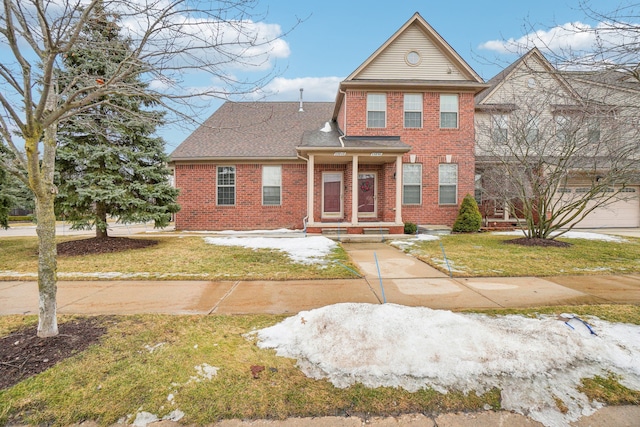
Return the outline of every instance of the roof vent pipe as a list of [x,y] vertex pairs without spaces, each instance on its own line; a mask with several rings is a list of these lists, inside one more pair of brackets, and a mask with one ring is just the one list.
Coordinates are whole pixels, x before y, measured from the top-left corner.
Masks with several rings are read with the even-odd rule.
[[300,88],[300,93],[299,108],[299,112],[304,112],[303,105],[303,88]]

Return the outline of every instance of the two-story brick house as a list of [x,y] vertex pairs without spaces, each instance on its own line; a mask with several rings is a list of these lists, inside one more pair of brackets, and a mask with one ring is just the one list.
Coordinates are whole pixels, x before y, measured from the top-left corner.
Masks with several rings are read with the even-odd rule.
[[225,103],[171,154],[182,209],[176,216],[176,228],[186,230],[306,228],[312,233],[336,227],[355,234],[371,228],[401,234],[405,223],[452,225],[457,214],[459,203],[466,194],[473,194],[475,161],[474,144],[474,96],[487,86],[475,72],[417,12],[360,66],[340,84],[335,103],[283,102]]

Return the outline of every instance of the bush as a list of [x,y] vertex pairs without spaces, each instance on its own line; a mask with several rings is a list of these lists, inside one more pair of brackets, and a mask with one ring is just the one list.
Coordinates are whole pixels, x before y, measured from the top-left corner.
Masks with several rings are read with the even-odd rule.
[[462,203],[456,220],[453,226],[452,232],[476,232],[480,229],[482,222],[482,217],[478,208],[478,206],[475,200],[471,195],[466,195]]
[[417,231],[417,226],[415,223],[411,222],[405,222],[404,225],[404,233],[407,234],[415,234]]

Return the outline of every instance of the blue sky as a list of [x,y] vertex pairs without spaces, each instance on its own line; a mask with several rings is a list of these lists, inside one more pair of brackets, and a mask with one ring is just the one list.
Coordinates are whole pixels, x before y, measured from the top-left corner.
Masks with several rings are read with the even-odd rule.
[[[590,25],[598,24],[586,19],[578,0],[538,0],[534,2],[496,0],[489,2],[467,1],[450,1],[404,0],[374,2],[358,0],[344,0],[270,1],[262,0],[257,10],[265,13],[263,21],[269,25],[269,31],[277,31],[278,25],[282,34],[295,25],[297,18],[304,20],[281,39],[286,43],[281,43],[273,52],[274,61],[270,62],[278,77],[265,88],[270,94],[264,99],[275,101],[297,101],[300,87],[305,88],[304,101],[333,101],[338,82],[346,77],[363,62],[417,11],[486,81],[516,58],[500,51],[501,41],[522,38],[532,30],[545,31],[544,35],[550,35],[553,28],[577,21]],[[167,142],[167,152],[171,152],[190,134],[189,129],[168,126],[160,132]],[[205,115],[213,113],[222,102],[212,100]],[[249,72],[247,76],[265,74],[265,69]],[[485,47],[488,42],[494,42],[492,50]],[[594,0],[593,5],[597,6],[605,2]]]

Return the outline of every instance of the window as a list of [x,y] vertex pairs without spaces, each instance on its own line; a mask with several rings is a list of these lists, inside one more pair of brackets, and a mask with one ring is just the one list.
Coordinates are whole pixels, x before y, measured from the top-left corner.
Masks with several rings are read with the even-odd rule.
[[569,142],[571,136],[570,133],[570,121],[567,117],[563,116],[555,116],[556,132],[556,137],[558,142],[563,143]]
[[497,114],[492,116],[492,139],[494,143],[502,144],[506,144],[508,141],[508,115],[504,114]]
[[458,94],[440,94],[440,128],[458,128]]
[[235,166],[217,166],[217,205],[235,205],[236,170]]
[[458,164],[439,164],[439,204],[457,204],[457,193],[458,171]]
[[539,120],[538,116],[534,113],[530,113],[525,124],[526,140],[527,143],[534,143],[538,141],[539,135]]
[[421,204],[421,200],[422,168],[422,164],[403,164],[403,176],[402,180],[403,188],[403,204],[408,205],[417,205]]
[[382,93],[367,93],[367,127],[372,128],[382,128],[386,127],[386,94]]
[[589,123],[587,133],[587,140],[589,144],[596,144],[600,142],[601,133],[600,132],[600,121],[596,119],[593,120],[593,121]]
[[422,94],[404,94],[404,128],[422,128],[422,113],[423,109]]
[[281,180],[282,171],[281,166],[268,166],[264,165],[262,169],[262,197],[263,205],[281,205]]

